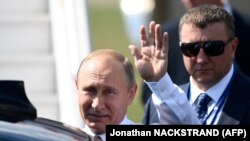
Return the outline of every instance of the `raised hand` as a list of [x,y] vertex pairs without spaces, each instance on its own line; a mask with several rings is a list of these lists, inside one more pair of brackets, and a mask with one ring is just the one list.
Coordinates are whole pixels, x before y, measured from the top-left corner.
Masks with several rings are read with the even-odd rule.
[[141,46],[142,47],[138,48],[134,45],[129,45],[129,47],[134,58],[136,68],[143,79],[150,82],[156,82],[160,80],[165,74],[167,72],[168,62],[168,35],[166,31],[162,36],[161,32],[161,28],[160,24],[157,24],[153,21],[151,21],[149,25],[149,34],[147,35],[146,29],[144,25],[141,26],[140,31],[140,40]]

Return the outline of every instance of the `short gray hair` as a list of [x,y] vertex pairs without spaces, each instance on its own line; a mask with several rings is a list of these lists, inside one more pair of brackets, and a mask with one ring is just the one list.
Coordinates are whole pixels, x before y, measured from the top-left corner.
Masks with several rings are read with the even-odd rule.
[[98,49],[100,50],[96,50],[87,55],[82,61],[79,67],[77,74],[77,80],[79,76],[79,74],[80,72],[84,63],[85,63],[92,58],[98,55],[105,54],[111,55],[109,56],[112,57],[123,65],[125,72],[126,77],[129,89],[133,87],[132,86],[136,84],[135,77],[134,69],[132,64],[127,57],[126,57],[120,53],[116,51],[109,49]]

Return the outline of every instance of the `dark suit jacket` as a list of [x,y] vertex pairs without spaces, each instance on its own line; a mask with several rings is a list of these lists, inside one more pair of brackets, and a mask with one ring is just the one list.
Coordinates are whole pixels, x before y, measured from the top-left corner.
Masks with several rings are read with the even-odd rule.
[[239,39],[239,43],[237,47],[235,58],[235,60],[237,64],[243,73],[250,77],[250,66],[248,62],[245,60],[249,60],[250,58],[249,53],[250,55],[250,40],[249,36],[250,30],[250,17],[245,15],[240,14],[240,13],[233,9],[233,15],[235,22],[235,31],[236,37],[240,38]]
[[[245,75],[238,70],[236,66],[235,69],[235,74],[232,79],[232,86],[230,90],[221,115],[219,118],[218,124],[228,124],[232,125],[245,124],[250,125],[250,88],[249,90],[250,84],[250,78]],[[156,110],[154,106],[151,97],[147,102],[145,106],[145,111],[143,119],[143,124],[158,123],[159,119],[158,119]],[[184,91],[187,92],[187,88],[189,84],[189,83],[186,84],[181,86]]]

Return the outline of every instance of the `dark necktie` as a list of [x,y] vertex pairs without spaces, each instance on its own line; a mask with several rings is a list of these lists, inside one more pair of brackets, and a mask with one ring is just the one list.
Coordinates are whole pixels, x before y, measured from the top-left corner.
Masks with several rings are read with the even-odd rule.
[[201,93],[198,97],[196,101],[195,109],[197,113],[198,117],[203,125],[204,124],[205,124],[207,123],[204,123],[205,117],[205,116],[207,113],[208,105],[207,107],[208,103],[212,100],[206,93]]

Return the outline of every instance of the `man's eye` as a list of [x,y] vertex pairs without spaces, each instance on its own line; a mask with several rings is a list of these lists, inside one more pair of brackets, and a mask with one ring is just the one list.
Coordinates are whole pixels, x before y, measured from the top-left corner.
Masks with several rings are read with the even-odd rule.
[[91,94],[95,94],[96,93],[96,89],[94,88],[84,88],[83,91],[85,91],[87,93]]
[[109,89],[107,90],[105,90],[105,94],[108,95],[114,95],[115,94],[114,91],[113,91]]

